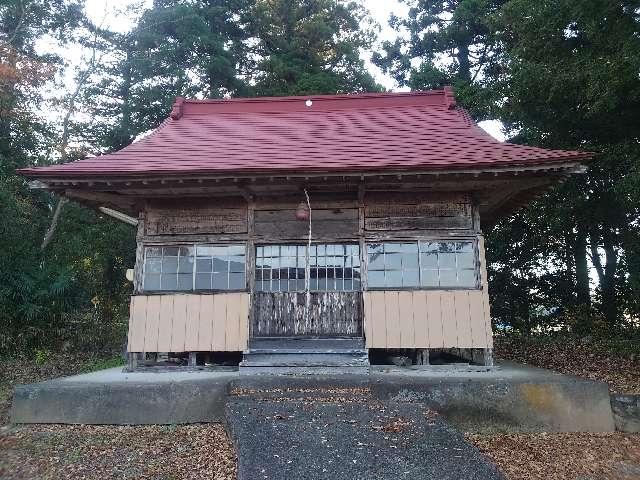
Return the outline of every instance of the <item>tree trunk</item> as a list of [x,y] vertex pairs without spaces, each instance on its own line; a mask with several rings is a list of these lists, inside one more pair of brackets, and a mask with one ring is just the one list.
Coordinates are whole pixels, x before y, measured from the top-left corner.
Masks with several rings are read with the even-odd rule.
[[577,232],[574,238],[573,251],[573,258],[575,266],[575,271],[576,285],[575,283],[576,293],[577,305],[589,307],[591,302],[590,299],[589,280],[587,256],[587,234],[586,230],[582,224],[578,223],[577,228]]
[[462,43],[458,45],[458,49],[457,58],[459,67],[458,76],[460,80],[471,83],[471,70],[469,56],[469,47],[468,43]]
[[599,255],[598,248],[597,237],[591,236],[591,253],[592,261],[598,275],[601,294],[601,310],[609,327],[614,327],[618,320],[618,308],[616,296],[616,284],[617,256],[611,236],[611,232],[605,232],[603,236],[603,246],[605,253],[605,263],[603,266]]
[[601,286],[602,290],[602,306],[605,319],[610,327],[615,327],[618,321],[618,308],[616,294],[616,283],[617,257],[617,253],[611,240],[610,235],[605,235],[604,242],[605,258],[604,277],[604,281]]

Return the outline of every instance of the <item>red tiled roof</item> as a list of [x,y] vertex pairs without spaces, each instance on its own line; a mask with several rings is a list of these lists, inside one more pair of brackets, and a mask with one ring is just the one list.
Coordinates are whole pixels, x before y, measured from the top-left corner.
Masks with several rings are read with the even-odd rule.
[[572,162],[591,157],[589,153],[546,149],[499,142],[486,133],[473,122],[463,109],[457,108],[451,90],[445,89],[424,92],[215,100],[177,100],[170,117],[151,135],[117,152],[68,163],[20,170],[22,174],[31,177],[89,177],[188,174],[272,174],[276,172],[305,172],[419,171],[537,165]]

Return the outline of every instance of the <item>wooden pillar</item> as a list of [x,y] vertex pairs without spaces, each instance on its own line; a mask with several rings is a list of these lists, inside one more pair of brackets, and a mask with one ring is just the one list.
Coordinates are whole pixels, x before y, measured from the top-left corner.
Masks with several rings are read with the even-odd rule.
[[419,365],[430,365],[430,351],[427,347],[422,349],[418,349],[416,357],[416,363]]
[[189,352],[188,362],[188,366],[191,367],[196,367],[197,365],[197,353],[195,352]]
[[248,326],[248,340],[250,341],[253,336],[253,314],[255,307],[254,303],[255,281],[255,267],[256,259],[255,236],[255,197],[251,194],[247,194],[245,198],[247,202],[247,231],[246,254],[246,265],[247,285],[249,293]]
[[484,365],[488,367],[492,367],[494,365],[493,356],[493,349],[491,348],[485,348],[484,351]]
[[127,354],[128,366],[128,370],[132,371],[138,368],[141,354],[138,352],[130,352]]
[[140,211],[138,218],[138,227],[136,235],[136,256],[134,268],[134,278],[133,282],[134,290],[134,295],[141,293],[143,289],[143,280],[144,258],[144,246],[143,239],[145,232],[145,227],[146,215],[145,211]]

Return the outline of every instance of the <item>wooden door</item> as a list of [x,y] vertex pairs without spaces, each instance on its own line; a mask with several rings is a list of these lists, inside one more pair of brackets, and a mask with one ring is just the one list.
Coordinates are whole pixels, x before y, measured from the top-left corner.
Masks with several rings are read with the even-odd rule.
[[362,337],[362,292],[350,291],[325,291],[323,292],[310,292],[307,308],[307,294],[303,292],[256,292],[253,296],[253,314],[252,337]]

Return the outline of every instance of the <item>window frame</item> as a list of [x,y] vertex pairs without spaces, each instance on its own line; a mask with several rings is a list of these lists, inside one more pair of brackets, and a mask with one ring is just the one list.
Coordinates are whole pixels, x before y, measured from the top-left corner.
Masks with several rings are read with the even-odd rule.
[[[182,294],[201,294],[232,293],[245,292],[249,291],[248,262],[249,264],[249,251],[247,241],[241,242],[216,242],[212,243],[188,242],[174,242],[176,243],[156,242],[144,243],[142,246],[143,250],[140,287],[140,293],[147,295]],[[241,246],[243,250],[244,262],[244,288],[222,289],[196,289],[197,261],[197,246],[219,247]],[[176,247],[174,248],[188,247],[193,249],[193,268],[191,273],[192,277],[191,289],[182,290],[178,290],[149,289],[145,288],[147,261],[147,248],[154,248]],[[229,282],[229,277],[230,271],[227,271],[227,282]]]
[[[365,291],[422,291],[426,290],[431,291],[474,291],[483,289],[479,245],[478,237],[459,237],[455,238],[439,237],[420,237],[420,238],[385,240],[367,240],[364,245],[365,247],[363,256],[365,277]],[[471,244],[473,253],[475,281],[473,286],[442,286],[438,285],[432,286],[422,285],[422,280],[423,270],[429,270],[422,267],[422,257],[421,244],[432,242],[453,243],[467,242]],[[413,243],[417,245],[418,264],[417,263],[418,279],[418,286],[378,286],[372,287],[369,283],[369,276],[371,271],[369,267],[369,245],[374,244],[405,244],[408,243]],[[387,271],[386,270],[373,270],[376,271]],[[441,271],[438,267],[437,272]],[[391,270],[394,271],[403,271],[401,270]]]

